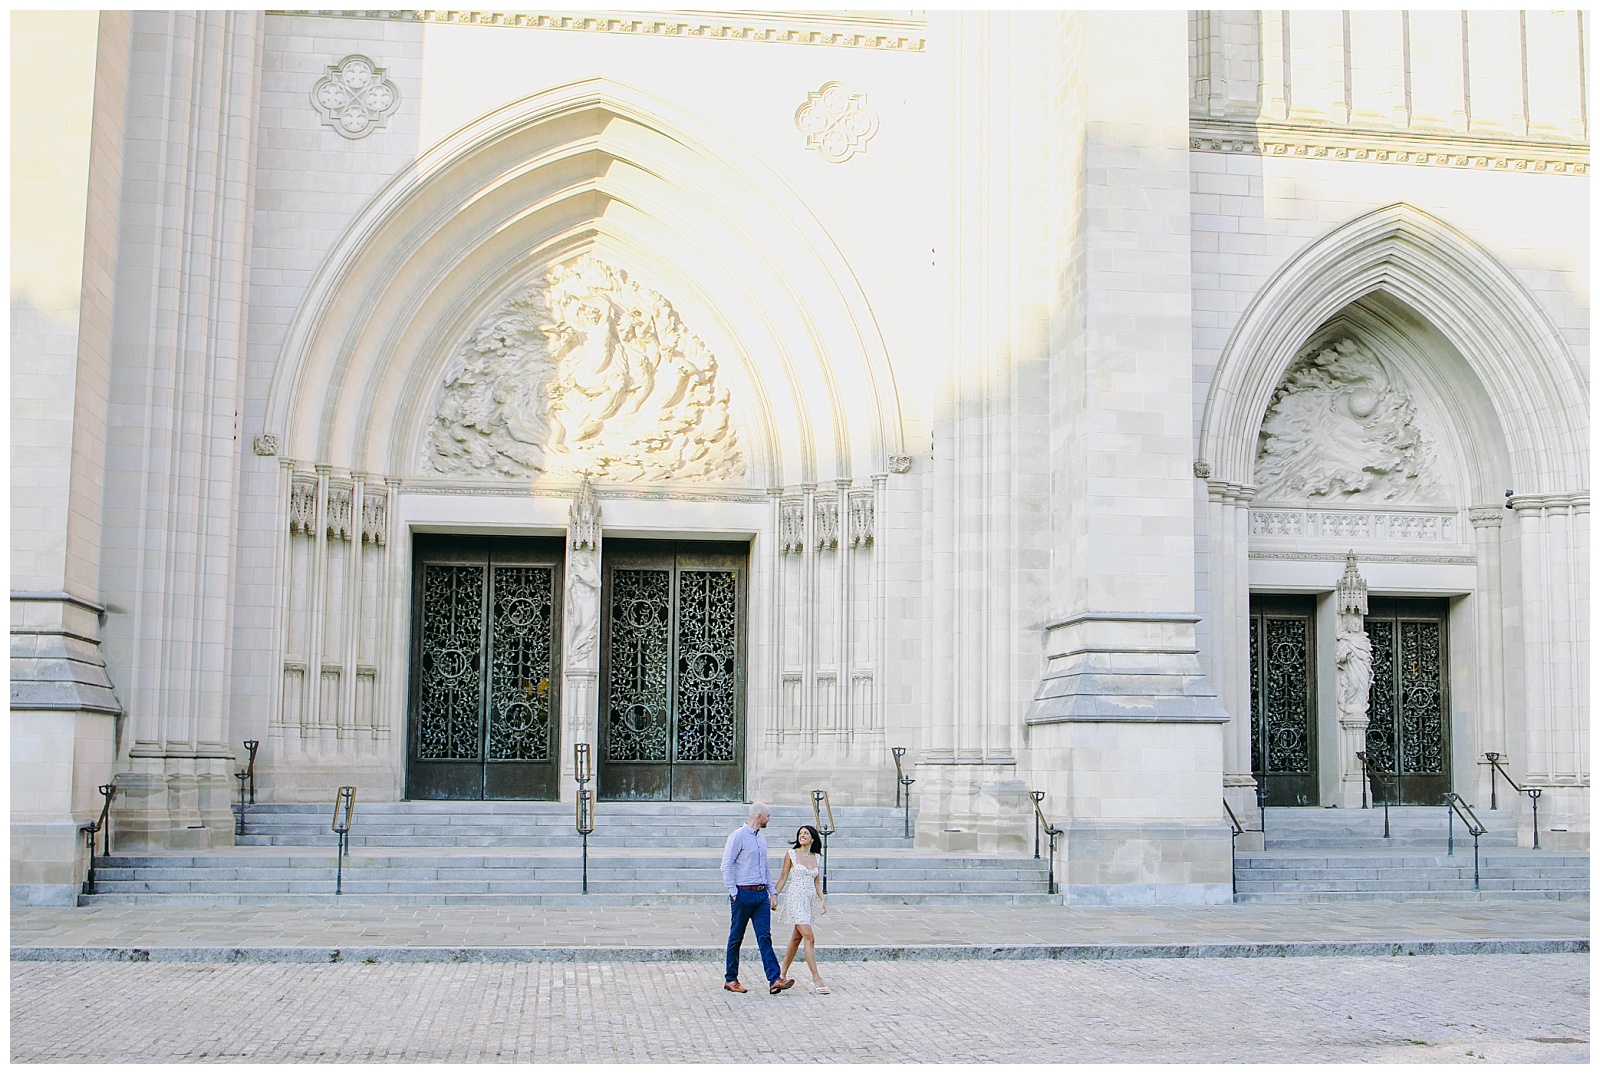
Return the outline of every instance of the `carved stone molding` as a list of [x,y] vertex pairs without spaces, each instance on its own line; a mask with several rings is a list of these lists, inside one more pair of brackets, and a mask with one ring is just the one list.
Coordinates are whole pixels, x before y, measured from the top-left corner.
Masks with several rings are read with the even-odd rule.
[[362,525],[361,538],[362,542],[381,546],[386,543],[387,515],[387,494],[383,489],[364,489],[362,503]]
[[352,508],[353,488],[349,485],[330,481],[327,493],[326,518],[326,533],[329,538],[350,541],[352,534]]
[[1249,533],[1258,537],[1311,537],[1454,543],[1459,539],[1456,513],[1430,513],[1370,511],[1333,511],[1262,507],[1249,512]]
[[360,55],[349,55],[327,69],[327,74],[317,81],[311,92],[311,101],[325,124],[348,139],[359,139],[386,125],[389,116],[398,108],[400,101],[398,89],[393,82],[384,77],[386,69],[377,66],[370,58]]
[[807,101],[798,108],[795,114],[795,126],[806,138],[806,148],[815,149],[829,163],[841,163],[864,149],[877,130],[879,122],[876,113],[867,106],[865,95],[840,82],[832,81],[809,93]]
[[1582,175],[1589,172],[1589,152],[1586,146],[1510,139],[1490,139],[1271,123],[1211,119],[1190,121],[1190,150],[1202,152],[1355,161],[1476,170]]
[[[1369,563],[1434,564],[1472,566],[1477,564],[1476,557],[1469,555],[1444,555],[1381,553],[1362,552],[1362,560]],[[1341,552],[1276,550],[1272,551],[1253,549],[1247,554],[1250,560],[1310,562],[1342,562],[1346,554]]]
[[1497,507],[1476,507],[1468,509],[1468,516],[1473,528],[1500,528],[1503,524],[1505,508]]
[[831,496],[817,498],[814,510],[815,546],[818,551],[838,549],[840,533],[838,501]]
[[1314,503],[1437,502],[1441,498],[1434,452],[1414,422],[1416,406],[1375,355],[1349,338],[1303,352],[1290,366],[1272,398],[1261,426],[1254,478],[1264,501],[1308,499]]
[[912,457],[908,455],[889,455],[888,462],[890,472],[897,474],[904,474],[910,472],[912,465]]
[[297,475],[292,479],[290,497],[290,533],[300,533],[310,536],[315,523],[317,502],[317,478],[307,475]]
[[796,13],[646,13],[634,11],[595,11],[568,13],[547,13],[449,9],[381,10],[320,10],[286,11],[282,14],[409,22],[420,22],[637,35],[698,40],[723,40],[856,48],[919,53],[926,48],[926,20],[917,18],[887,18],[829,12],[811,15]]
[[803,551],[805,544],[805,503],[803,499],[794,498],[780,501],[779,512],[779,545],[782,554],[798,554]]
[[575,494],[569,509],[569,537],[570,547],[575,550],[589,549],[594,550],[598,548],[600,535],[600,505],[593,485],[588,475],[584,475]]
[[257,435],[253,441],[253,450],[256,455],[265,457],[276,456],[279,451],[279,441],[277,436],[273,434],[263,433]]
[[459,349],[424,451],[423,468],[442,474],[473,474],[492,478],[589,475],[614,482],[697,481],[732,482],[745,476],[745,464],[727,390],[718,385],[718,362],[700,339],[689,332],[668,300],[590,254],[550,268],[541,283],[517,293],[481,322]]
[[875,498],[871,492],[852,492],[849,497],[849,539],[851,547],[863,547],[872,545],[874,541],[875,515]]

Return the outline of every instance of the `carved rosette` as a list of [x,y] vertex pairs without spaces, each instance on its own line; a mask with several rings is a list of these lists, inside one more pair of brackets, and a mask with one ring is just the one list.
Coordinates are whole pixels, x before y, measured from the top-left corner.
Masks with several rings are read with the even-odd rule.
[[362,138],[385,125],[388,118],[399,106],[400,98],[397,86],[385,77],[386,69],[378,67],[368,57],[351,54],[327,69],[327,73],[312,88],[311,99],[324,124],[350,140]]
[[840,163],[865,149],[867,143],[877,131],[879,122],[876,113],[867,106],[865,95],[840,82],[830,81],[808,95],[807,101],[798,108],[795,115],[796,128],[806,137],[807,147],[814,149],[829,163]]
[[1435,456],[1415,422],[1415,404],[1378,359],[1354,340],[1344,339],[1329,346],[1309,349],[1295,360],[1271,399],[1259,435],[1255,477],[1262,502],[1309,500],[1315,503],[1440,502],[1440,489]]
[[861,547],[870,546],[874,542],[875,508],[874,495],[869,492],[854,492],[849,495],[849,538],[851,547]]
[[317,504],[317,481],[315,477],[306,475],[294,477],[291,484],[290,503],[290,532],[310,536],[315,523]]
[[541,284],[516,294],[485,320],[459,349],[425,448],[423,468],[444,474],[521,478],[543,475],[570,479],[586,475],[613,481],[738,481],[747,472],[726,389],[718,384],[718,362],[700,339],[689,332],[668,300],[589,254],[551,268]]

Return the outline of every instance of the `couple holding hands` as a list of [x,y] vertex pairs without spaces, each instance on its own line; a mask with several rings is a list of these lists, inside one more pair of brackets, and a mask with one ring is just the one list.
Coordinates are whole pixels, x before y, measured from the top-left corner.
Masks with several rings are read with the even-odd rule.
[[[817,970],[813,918],[826,913],[826,899],[822,892],[818,854],[821,844],[820,834],[811,824],[799,827],[775,886],[771,879],[765,830],[771,818],[768,805],[758,802],[751,804],[747,821],[728,837],[721,863],[721,875],[731,903],[731,922],[726,954],[724,990],[740,993],[749,991],[738,982],[739,953],[747,926],[753,922],[770,994],[777,995],[796,983],[786,975],[802,944],[816,995],[827,995],[830,991]],[[770,928],[772,911],[779,911],[779,921],[794,925],[783,961],[780,965],[771,946]]]

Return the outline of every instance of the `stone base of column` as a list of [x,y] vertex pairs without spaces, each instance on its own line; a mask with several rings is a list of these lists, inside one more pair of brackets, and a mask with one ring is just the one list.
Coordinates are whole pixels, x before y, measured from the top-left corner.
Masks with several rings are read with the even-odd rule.
[[1229,826],[1203,823],[1125,822],[1106,820],[1073,820],[1064,825],[1065,862],[1058,861],[1058,872],[1067,905],[1157,906],[1226,904],[1232,902],[1231,837]]
[[[291,758],[265,763],[258,757],[256,768],[257,803],[290,803],[327,802],[331,824],[333,801],[340,786],[357,787],[357,816],[363,802],[390,802],[402,800],[404,796],[404,773],[396,771],[395,763],[374,758],[298,760]],[[230,765],[231,805],[238,801],[238,784],[231,774],[244,767],[242,761]]]
[[130,758],[130,770],[119,773],[116,779],[118,792],[112,807],[112,848],[114,853],[197,851],[234,845],[234,817],[231,807],[237,796],[237,781],[233,778],[234,762],[231,754],[174,756],[143,754],[136,747]]
[[800,805],[810,809],[812,791],[819,789],[826,791],[833,806],[891,806],[895,800],[895,773],[892,763],[886,765],[874,758],[883,754],[880,734],[876,745],[868,743],[866,734],[848,737],[838,734],[803,743],[792,740],[769,746],[753,763],[746,780],[747,798],[763,800],[772,805]]
[[[1590,846],[1590,787],[1575,785],[1545,785],[1538,803],[1539,842],[1542,849],[1557,851],[1587,851]],[[1514,795],[1519,801],[1518,845],[1531,848],[1533,841],[1533,815],[1530,799],[1525,795]],[[1507,790],[1503,785],[1500,789],[1502,808],[1505,804]]]
[[10,816],[11,904],[74,906],[88,867],[88,852],[80,826],[97,821],[103,801],[96,788],[111,781],[115,752],[116,717],[108,713],[76,710],[34,711],[11,709],[11,812]]
[[[577,785],[575,780],[576,744],[587,742],[590,746],[590,775],[592,781],[601,763],[598,752],[597,695],[598,670],[591,668],[576,667],[563,672],[561,705],[562,713],[559,769],[561,773],[558,799],[575,806],[577,795]],[[591,782],[586,786],[592,793],[597,790],[596,783]]]
[[1355,754],[1366,751],[1366,734],[1370,720],[1349,721],[1341,719],[1339,723],[1338,763],[1340,775],[1339,785],[1335,791],[1335,804],[1342,808],[1358,809],[1362,806],[1364,791],[1370,805],[1370,788],[1365,788],[1365,771]]
[[1032,848],[1033,806],[1014,760],[966,758],[934,754],[918,760],[913,774],[912,805],[916,812],[915,841],[918,847],[947,852],[1014,853]]

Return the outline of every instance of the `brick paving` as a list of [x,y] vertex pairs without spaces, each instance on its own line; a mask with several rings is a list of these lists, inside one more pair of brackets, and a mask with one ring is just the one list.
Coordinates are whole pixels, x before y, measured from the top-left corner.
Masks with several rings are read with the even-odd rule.
[[397,965],[12,963],[11,1028],[12,1061],[662,1062],[667,1061],[850,1062],[1588,1062],[1589,980],[1587,955],[1530,955],[1016,962],[825,962],[832,996],[811,995],[805,982],[780,997],[725,994],[715,964],[639,962]]

